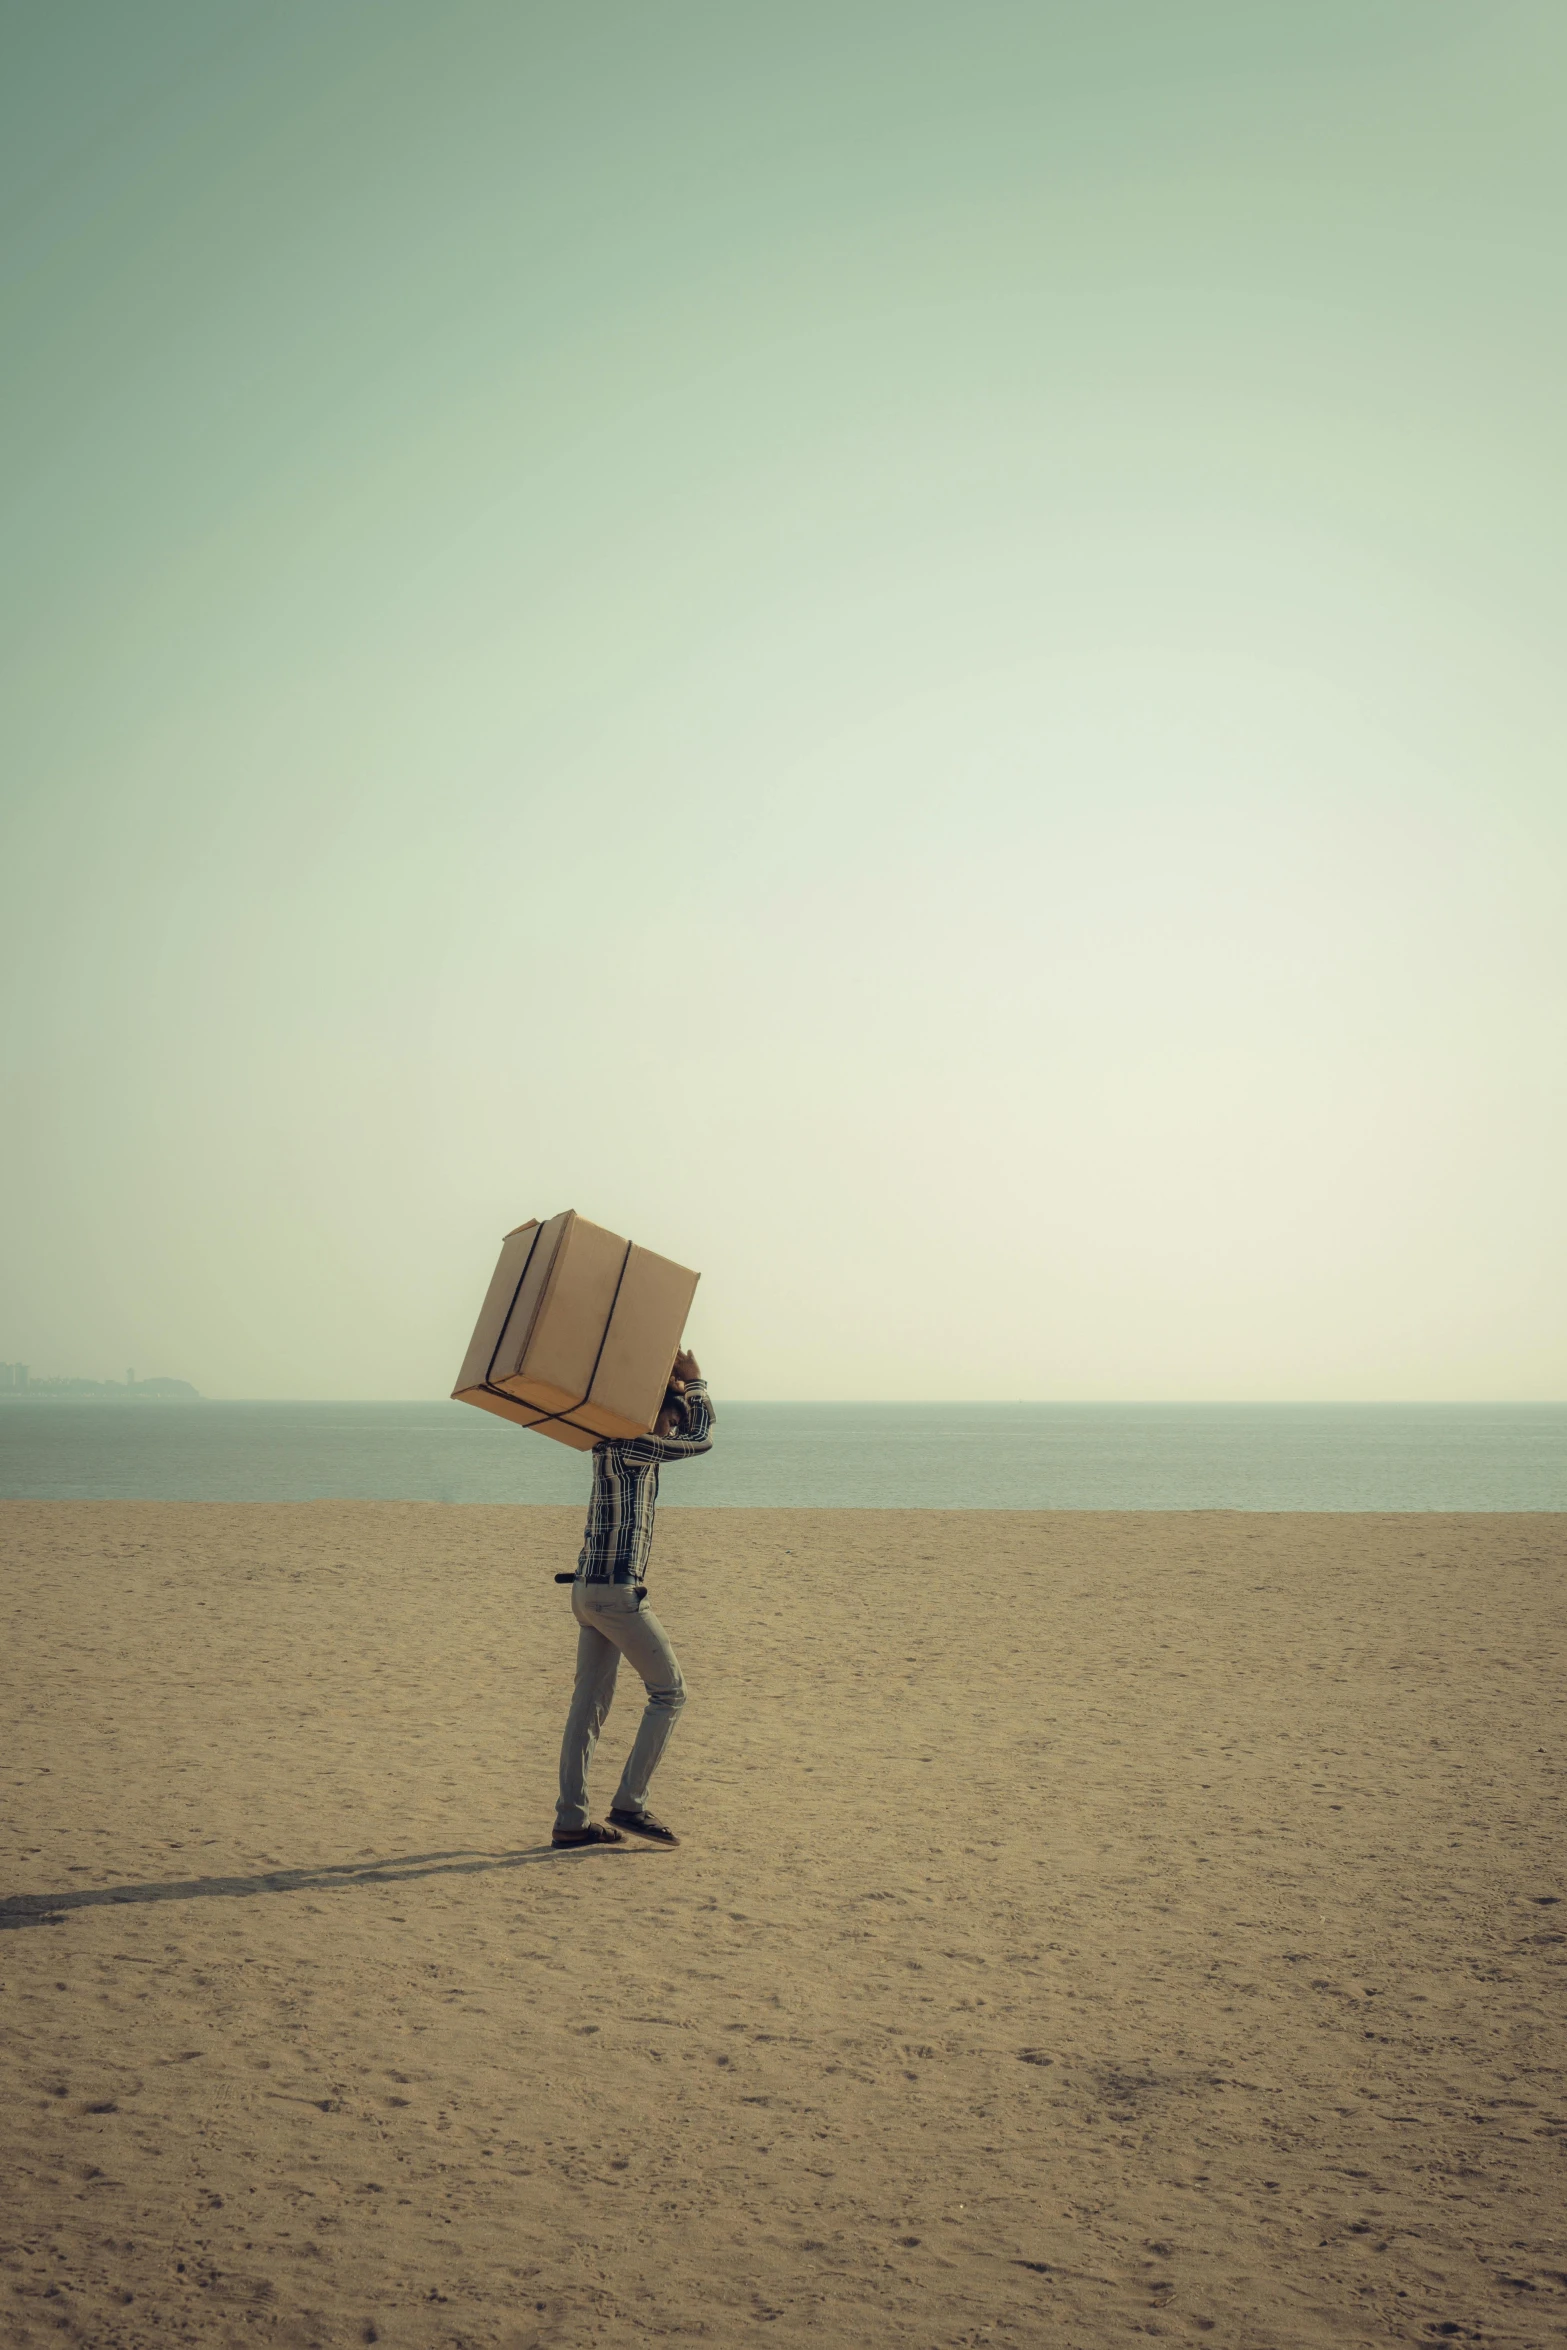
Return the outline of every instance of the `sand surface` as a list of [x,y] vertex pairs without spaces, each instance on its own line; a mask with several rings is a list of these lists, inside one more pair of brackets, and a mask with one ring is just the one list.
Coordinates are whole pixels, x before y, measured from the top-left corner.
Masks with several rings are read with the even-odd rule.
[[[178,2341],[564,2349],[661,2339],[830,2345],[1115,2344],[1143,2335],[1281,2350],[1322,2343],[1567,2341],[1563,1719],[1567,1518],[665,1511],[652,1582],[693,1694],[654,1794],[683,1847],[557,1856],[546,1845],[575,1628],[549,1573],[573,1560],[581,1518],[571,1511],[385,1504],[255,1505],[0,1504],[10,1741],[5,1863],[0,2340],[123,2350]],[[632,1682],[609,1722],[596,1785],[605,1803],[638,1710]]]

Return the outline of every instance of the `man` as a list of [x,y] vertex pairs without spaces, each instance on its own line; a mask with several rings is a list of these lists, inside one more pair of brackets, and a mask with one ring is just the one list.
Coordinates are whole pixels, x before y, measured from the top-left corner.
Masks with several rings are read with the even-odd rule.
[[[646,1605],[645,1574],[652,1535],[661,1464],[710,1451],[713,1409],[694,1355],[683,1350],[676,1359],[665,1401],[651,1435],[625,1440],[606,1439],[593,1447],[593,1484],[585,1534],[572,1591],[572,1609],[580,1626],[575,1685],[560,1756],[560,1793],[552,1842],[557,1847],[623,1843],[623,1830],[670,1847],[680,1839],[647,1809],[648,1785],[686,1699],[678,1660],[658,1620]],[[612,1701],[621,1655],[639,1672],[648,1700],[605,1826],[590,1819],[586,1780],[599,1733]]]

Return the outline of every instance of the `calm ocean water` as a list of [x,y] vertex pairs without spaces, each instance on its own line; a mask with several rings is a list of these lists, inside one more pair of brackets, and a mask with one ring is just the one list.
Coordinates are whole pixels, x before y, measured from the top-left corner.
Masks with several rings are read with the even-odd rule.
[[[1412,1405],[722,1404],[713,1454],[665,1472],[662,1495],[669,1505],[971,1508],[1502,1511],[1567,1509],[1567,1405]],[[0,1405],[0,1497],[270,1501],[343,1498],[579,1503],[588,1487],[587,1459],[456,1403],[144,1403],[18,1399]]]

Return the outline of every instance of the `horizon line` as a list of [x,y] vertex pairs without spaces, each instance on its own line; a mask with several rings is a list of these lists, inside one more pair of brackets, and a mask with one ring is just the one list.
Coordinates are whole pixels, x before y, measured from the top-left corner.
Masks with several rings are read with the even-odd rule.
[[[1132,1397],[1036,1397],[998,1396],[958,1398],[937,1396],[910,1398],[819,1396],[765,1397],[729,1395],[726,1404],[778,1408],[986,1409],[991,1408],[1090,1409],[1317,1408],[1418,1409],[1485,1408],[1561,1408],[1567,1405],[1567,1396],[1443,1397],[1291,1396],[1250,1397],[1218,1395],[1198,1398],[1151,1395]],[[259,1396],[206,1394],[198,1390],[188,1397],[170,1396],[150,1399],[175,1407],[194,1402],[333,1406],[420,1405],[460,1401],[449,1395],[358,1396],[288,1395]],[[75,1403],[102,1400],[90,1394],[44,1393],[39,1387],[22,1390],[0,1390],[0,1400]],[[126,1395],[136,1392],[113,1382],[102,1382]]]

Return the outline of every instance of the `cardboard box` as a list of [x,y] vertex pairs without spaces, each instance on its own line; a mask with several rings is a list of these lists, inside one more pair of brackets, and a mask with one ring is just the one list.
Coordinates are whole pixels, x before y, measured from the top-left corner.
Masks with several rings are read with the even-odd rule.
[[544,1222],[533,1220],[507,1235],[453,1396],[581,1450],[607,1437],[633,1437],[650,1431],[662,1405],[699,1275],[566,1211]]

